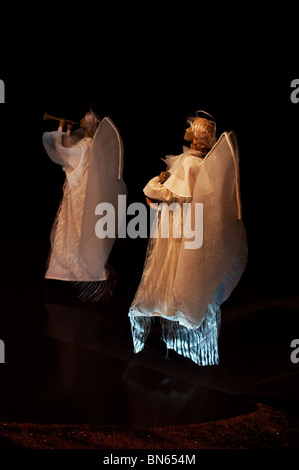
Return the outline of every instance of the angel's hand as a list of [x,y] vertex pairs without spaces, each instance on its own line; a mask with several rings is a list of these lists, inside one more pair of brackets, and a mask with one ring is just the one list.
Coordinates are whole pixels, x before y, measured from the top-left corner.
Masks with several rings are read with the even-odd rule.
[[163,184],[169,177],[170,175],[171,174],[167,171],[162,171],[159,176],[159,183]]
[[64,127],[66,122],[65,119],[60,119],[59,122],[59,126],[58,130],[61,131],[63,130],[63,126]]

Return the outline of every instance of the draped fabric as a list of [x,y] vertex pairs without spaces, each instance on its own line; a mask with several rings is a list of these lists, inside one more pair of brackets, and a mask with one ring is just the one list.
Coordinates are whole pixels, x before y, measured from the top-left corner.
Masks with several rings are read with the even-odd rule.
[[61,165],[66,175],[61,203],[51,231],[51,249],[45,278],[70,281],[79,289],[80,296],[92,300],[98,300],[108,293],[110,295],[111,286],[109,282],[110,270],[107,262],[117,234],[109,240],[98,238],[95,231],[95,227],[98,217],[95,212],[97,205],[103,202],[110,203],[115,206],[115,217],[117,221],[117,198],[119,194],[127,195],[126,187],[122,178],[123,162],[123,151],[122,140],[116,127],[109,118],[103,118],[93,138],[84,138],[83,129],[76,131],[69,135],[64,132],[44,132],[43,137],[43,144],[50,158],[56,163]]
[[[195,150],[186,149],[180,156],[166,158],[170,175],[164,184],[160,184],[157,177],[152,179],[143,190],[148,197],[165,202],[159,205],[149,243],[141,281],[129,311],[135,353],[142,350],[150,331],[153,317],[161,317],[162,337],[169,348],[201,365],[219,364],[218,341],[221,319],[221,305],[229,296],[239,281],[247,262],[247,246],[246,233],[241,217],[241,213],[238,157],[238,147],[234,134],[224,133],[203,160]],[[184,231],[184,208],[187,204],[190,226],[202,230],[202,243],[190,248],[190,232]],[[201,228],[196,223],[197,205],[202,204],[203,214]],[[162,237],[165,220],[169,229],[169,238]],[[175,201],[175,211],[169,210]],[[194,239],[199,235],[194,231]]]

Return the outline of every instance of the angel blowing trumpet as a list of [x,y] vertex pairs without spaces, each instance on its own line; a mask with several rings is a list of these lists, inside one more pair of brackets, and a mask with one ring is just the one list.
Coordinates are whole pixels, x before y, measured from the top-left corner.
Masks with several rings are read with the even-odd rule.
[[[123,168],[123,149],[122,140],[117,128],[109,117],[101,118],[91,110],[84,115],[79,123],[69,120],[62,120],[45,113],[44,119],[52,119],[60,121],[58,131],[43,133],[43,145],[48,155],[54,163],[61,165],[66,175],[63,190],[63,198],[51,231],[51,248],[45,278],[71,282],[78,290],[80,297],[85,300],[96,301],[104,299],[109,299],[112,294],[115,278],[114,270],[107,263],[108,258],[114,244],[115,238],[100,239],[96,236],[94,228],[94,210],[99,202],[104,201],[112,204],[117,208],[118,195],[127,195],[126,186],[122,178]],[[61,121],[65,121],[68,125],[79,124],[80,128],[71,133],[69,128],[67,132],[63,132],[61,128]],[[115,216],[117,221],[121,222],[116,210]]]

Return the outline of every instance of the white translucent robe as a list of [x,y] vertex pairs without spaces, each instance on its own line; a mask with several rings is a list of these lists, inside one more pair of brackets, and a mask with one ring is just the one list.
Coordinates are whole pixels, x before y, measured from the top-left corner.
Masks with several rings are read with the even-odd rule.
[[103,118],[93,138],[84,138],[84,130],[80,129],[70,134],[60,131],[43,133],[43,140],[44,147],[52,161],[61,165],[66,175],[63,191],[63,197],[51,233],[51,248],[45,278],[72,282],[80,289],[82,297],[97,300],[106,293],[107,283],[105,284],[110,274],[107,262],[117,234],[117,225],[114,238],[99,239],[96,234],[95,228],[98,217],[95,213],[96,206],[104,201],[114,205],[115,211],[115,220],[117,221],[117,207],[118,195],[127,195],[126,186],[122,178],[123,166],[123,151],[122,140],[116,127],[109,118]]
[[[152,234],[149,243],[141,281],[129,311],[135,353],[142,351],[151,327],[152,319],[157,316],[161,319],[162,337],[169,348],[201,365],[214,365],[219,363],[218,341],[221,319],[220,307],[238,283],[245,268],[247,257],[247,242],[245,229],[241,217],[238,157],[238,148],[234,134],[223,133],[211,151],[203,158],[197,150],[185,149],[181,155],[166,158],[170,176],[164,184],[159,184],[159,177],[152,178],[143,191],[149,198],[168,203],[159,205],[156,215]],[[195,203],[203,203],[202,236],[202,244],[199,248],[186,249],[186,242],[191,240],[185,236],[184,227],[183,207],[188,203],[191,216],[191,227],[195,228]],[[169,225],[169,238],[163,238],[161,231],[166,220]],[[167,210],[173,202],[177,203],[175,212]]]

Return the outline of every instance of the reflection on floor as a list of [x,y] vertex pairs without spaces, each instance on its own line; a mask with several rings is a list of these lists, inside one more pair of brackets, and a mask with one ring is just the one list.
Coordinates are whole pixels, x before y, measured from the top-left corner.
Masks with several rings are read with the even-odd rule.
[[32,275],[21,280],[17,297],[9,278],[1,296],[0,337],[5,343],[5,364],[0,364],[0,418],[12,422],[51,423],[77,423],[157,426],[209,422],[250,413],[256,409],[256,401],[292,408],[299,396],[299,366],[290,361],[290,344],[299,330],[299,297],[280,299],[262,296],[240,284],[223,308],[221,333],[219,338],[220,366],[201,368],[170,350],[167,359],[165,345],[157,335],[151,335],[142,353],[133,355],[130,329],[127,314],[133,293],[121,276],[114,299],[106,304],[91,304],[80,301],[67,283],[46,281],[41,277],[43,259],[32,266]]
[[[44,301],[30,309],[23,298],[8,304],[2,310],[0,319],[1,337],[5,343],[6,363],[1,366],[0,412],[3,419],[55,423],[81,423],[135,425],[166,425],[195,423],[220,419],[247,413],[255,409],[253,398],[258,397],[264,401],[292,399],[299,396],[298,369],[290,360],[290,342],[298,325],[298,311],[293,304],[289,308],[285,305],[256,304],[250,307],[247,303],[239,306],[238,310],[241,316],[236,316],[235,307],[224,309],[222,331],[219,339],[221,364],[215,367],[201,368],[170,350],[167,359],[164,343],[156,336],[150,337],[144,351],[137,355],[133,354],[127,313],[130,299],[125,295],[119,296],[107,305],[87,304],[78,300],[72,290],[62,283],[47,283],[44,287]],[[283,312],[284,322],[280,321]]]

